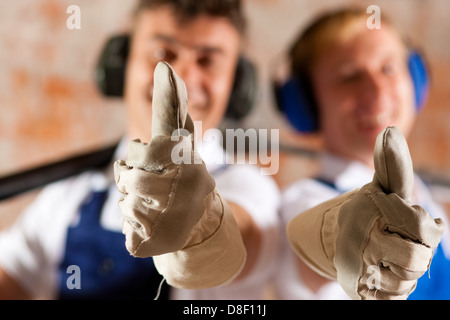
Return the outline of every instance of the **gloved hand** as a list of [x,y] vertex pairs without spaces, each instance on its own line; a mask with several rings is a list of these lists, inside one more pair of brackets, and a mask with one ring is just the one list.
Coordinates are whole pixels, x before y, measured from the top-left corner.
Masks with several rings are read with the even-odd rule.
[[227,204],[220,196],[215,187],[215,181],[208,173],[205,165],[193,147],[194,125],[187,111],[187,94],[184,82],[178,77],[169,64],[160,61],[154,72],[154,83],[152,109],[152,140],[147,144],[136,140],[130,142],[127,161],[117,160],[114,168],[117,187],[124,195],[119,202],[124,218],[123,232],[126,236],[126,248],[135,257],[154,257],[155,266],[171,286],[191,289],[217,286],[227,283],[239,274],[245,262],[246,253],[239,230]]
[[348,295],[353,299],[406,299],[415,289],[418,280],[429,268],[433,254],[433,250],[437,247],[444,232],[444,225],[441,219],[432,219],[421,206],[411,205],[414,177],[412,163],[406,141],[397,127],[387,127],[377,138],[374,153],[375,172],[373,181],[363,187],[321,204],[296,216],[287,227],[289,241],[296,252],[311,268],[320,274],[331,279],[337,279]]

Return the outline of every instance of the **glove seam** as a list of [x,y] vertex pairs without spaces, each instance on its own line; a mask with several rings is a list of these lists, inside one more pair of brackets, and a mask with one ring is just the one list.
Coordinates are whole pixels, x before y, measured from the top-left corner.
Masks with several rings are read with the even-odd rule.
[[[205,238],[200,242],[193,245],[188,245],[184,246],[179,250],[184,250],[188,249],[193,248],[202,244],[206,241],[213,237],[217,232],[222,224],[224,217],[224,208],[223,201],[219,193],[216,192],[216,194],[219,198],[221,206],[221,214],[220,220],[217,227],[216,228],[209,236]],[[211,193],[213,193],[216,191],[215,187]],[[197,222],[197,223],[201,221],[201,219]],[[188,238],[186,241],[187,241],[190,239]],[[206,212],[206,207],[205,210]]]
[[170,190],[170,192],[167,198],[167,201],[164,207],[158,214],[156,218],[149,228],[150,229],[150,233],[148,237],[140,241],[138,245],[136,247],[133,253],[134,254],[136,254],[143,243],[144,243],[151,240],[153,234],[155,229],[159,224],[159,222],[162,216],[169,206],[170,203],[173,198],[174,191],[175,187],[178,182],[180,174],[180,165],[175,165],[177,172],[173,180]]

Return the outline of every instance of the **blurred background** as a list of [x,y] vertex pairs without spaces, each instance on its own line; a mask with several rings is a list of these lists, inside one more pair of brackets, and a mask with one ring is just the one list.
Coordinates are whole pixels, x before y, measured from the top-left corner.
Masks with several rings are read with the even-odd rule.
[[[0,0],[0,177],[16,173],[110,145],[118,141],[125,130],[125,109],[120,99],[107,99],[100,94],[94,82],[94,69],[102,48],[109,36],[128,30],[130,23],[129,17],[136,1],[108,0]],[[314,171],[316,163],[303,149],[312,150],[320,149],[320,138],[310,135],[302,136],[292,130],[285,119],[276,112],[271,80],[283,61],[285,50],[293,39],[317,14],[330,9],[350,4],[367,7],[374,4],[381,8],[381,15],[386,14],[424,51],[431,69],[432,82],[429,103],[419,116],[409,142],[415,169],[432,179],[437,199],[445,204],[450,198],[450,125],[450,0],[386,0],[382,1],[348,0],[243,0],[249,22],[245,53],[258,67],[260,89],[257,104],[251,115],[239,124],[242,128],[280,128],[280,139],[284,146],[279,161],[284,170],[274,177],[281,187]],[[36,196],[37,189],[0,201],[0,229],[9,225],[23,208]],[[71,14],[65,11],[72,4],[81,8],[81,29],[69,30],[65,24]]]

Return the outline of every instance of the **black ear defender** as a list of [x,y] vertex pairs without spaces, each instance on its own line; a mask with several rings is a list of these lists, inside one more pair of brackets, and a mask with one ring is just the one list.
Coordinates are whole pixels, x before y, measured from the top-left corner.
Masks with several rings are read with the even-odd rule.
[[256,69],[253,63],[241,55],[239,56],[235,72],[234,81],[225,116],[230,119],[237,120],[245,118],[251,111],[256,101],[258,90],[258,79]]
[[[125,77],[126,67],[130,43],[130,37],[127,33],[110,37],[103,48],[97,63],[95,71],[95,81],[101,93],[106,97],[123,97],[124,91]],[[225,117],[234,120],[240,120],[247,116],[251,111],[255,103],[258,90],[257,72],[255,66],[246,58],[241,55],[238,59],[232,90],[225,115]]]
[[126,66],[129,51],[130,39],[127,34],[122,34],[120,35],[115,35],[108,39],[101,53],[96,66],[95,73],[95,81],[101,93],[107,97],[123,97]]

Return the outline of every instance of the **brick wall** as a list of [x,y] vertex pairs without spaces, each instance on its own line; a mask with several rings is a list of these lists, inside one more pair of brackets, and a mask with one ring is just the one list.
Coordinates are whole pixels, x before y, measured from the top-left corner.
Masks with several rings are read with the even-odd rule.
[[[93,81],[93,71],[99,51],[107,35],[126,27],[126,13],[130,6],[130,2],[103,0],[89,1],[45,0],[22,0],[14,1],[0,0],[0,64],[2,71],[0,75],[0,152],[2,156],[0,174],[40,164],[87,149],[93,148],[118,138],[124,130],[123,117],[124,110],[119,101],[106,101],[99,95]],[[65,24],[70,15],[65,12],[70,4],[78,4],[81,8],[81,30],[69,30]]]
[[[0,176],[60,159],[81,152],[94,149],[117,140],[124,132],[124,108],[120,100],[105,100],[99,93],[93,81],[93,71],[101,48],[108,35],[122,31],[128,27],[128,14],[134,1],[104,0],[82,0],[78,1],[58,0],[20,0],[16,1],[0,0],[0,156],[1,160]],[[0,228],[7,226],[18,212],[33,199],[36,192],[32,192],[19,197],[0,202]],[[72,14],[65,11],[73,3],[81,8],[81,29],[69,30],[65,22]]]
[[[105,100],[97,91],[93,81],[93,71],[99,51],[108,35],[125,30],[129,24],[128,15],[135,1],[107,0],[0,0],[0,154],[1,158],[0,175],[52,161],[68,155],[98,147],[118,139],[124,131],[124,109],[120,100]],[[381,1],[291,0],[244,0],[250,21],[248,39],[245,51],[259,66],[261,89],[258,107],[243,125],[257,127],[282,128],[281,137],[294,144],[302,146],[317,145],[316,137],[304,137],[293,142],[293,135],[286,127],[285,123],[274,110],[270,79],[284,48],[297,33],[315,14],[325,9],[343,4],[355,3],[365,5],[378,4],[382,13],[388,14],[409,33],[413,40],[425,49],[432,69],[433,85],[429,102],[425,110],[419,115],[416,127],[410,139],[410,146],[416,168],[423,168],[443,175],[450,175],[450,111],[448,107],[450,99],[450,43],[448,36],[450,29],[450,2],[446,0],[385,0]],[[65,23],[70,15],[65,11],[73,3],[81,8],[81,30],[69,30]],[[283,177],[296,177],[288,170],[299,166],[288,154]],[[12,213],[19,210],[17,205],[11,205],[11,200],[0,204],[0,213]],[[304,162],[306,168],[311,164],[307,158]],[[24,203],[28,203],[30,197],[25,197]],[[305,174],[305,170],[301,170],[300,175]]]

